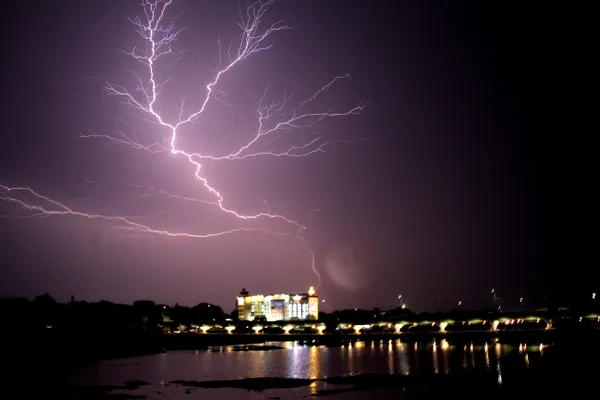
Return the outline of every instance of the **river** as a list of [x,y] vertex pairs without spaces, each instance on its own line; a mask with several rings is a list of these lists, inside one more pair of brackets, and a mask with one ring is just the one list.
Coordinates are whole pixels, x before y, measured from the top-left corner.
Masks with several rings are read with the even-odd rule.
[[[430,343],[404,343],[399,340],[383,340],[370,342],[355,342],[336,347],[315,346],[294,342],[270,343],[280,349],[249,351],[238,351],[235,346],[214,347],[204,351],[175,351],[140,357],[97,362],[69,371],[64,380],[72,389],[68,398],[77,399],[97,398],[198,399],[293,399],[321,395],[332,400],[349,399],[433,398],[444,397],[454,398],[453,393],[465,398],[469,394],[498,393],[505,388],[512,392],[530,389],[539,395],[544,388],[566,384],[566,375],[582,378],[591,371],[586,365],[586,353],[579,351],[577,360],[564,358],[575,354],[554,344],[511,344],[490,343],[484,344],[436,342]],[[259,378],[287,378],[276,380],[268,380]]]

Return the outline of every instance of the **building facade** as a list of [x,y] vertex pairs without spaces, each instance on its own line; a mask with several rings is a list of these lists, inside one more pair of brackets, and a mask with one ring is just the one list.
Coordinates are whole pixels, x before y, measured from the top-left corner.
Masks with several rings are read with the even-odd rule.
[[318,298],[312,286],[307,293],[295,294],[264,294],[250,295],[244,288],[237,298],[238,319],[243,320],[252,321],[256,320],[277,321],[308,320],[318,320]]

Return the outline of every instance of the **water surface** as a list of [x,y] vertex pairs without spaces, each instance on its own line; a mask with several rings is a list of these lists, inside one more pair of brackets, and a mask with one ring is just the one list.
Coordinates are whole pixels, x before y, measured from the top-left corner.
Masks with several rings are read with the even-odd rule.
[[[271,344],[284,348],[266,351],[235,351],[233,346],[216,347],[206,351],[176,351],[142,357],[99,362],[70,372],[67,377],[68,386],[106,387],[93,393],[96,397],[101,391],[104,396],[123,394],[137,398],[199,399],[224,398],[247,399],[285,399],[321,395],[333,399],[377,399],[419,397],[434,397],[440,390],[447,394],[447,387],[453,387],[464,394],[471,389],[493,390],[508,385],[518,386],[528,382],[530,372],[544,374],[556,368],[552,355],[553,344],[508,345],[499,343],[475,344],[451,344],[445,341],[428,343],[404,343],[399,340],[356,342],[337,347],[304,345],[293,342]],[[197,387],[204,385],[218,385],[211,381],[235,381],[244,379],[265,377],[298,379],[277,381],[274,385],[297,386],[286,388],[268,388],[270,382],[244,381],[243,385],[259,382],[258,386],[266,384],[267,388],[261,391],[230,387],[218,388]],[[366,383],[382,379],[383,384],[369,384],[358,387],[351,381],[332,380],[333,378],[354,377],[363,374],[374,374]],[[409,385],[389,383],[390,376],[406,381]],[[90,398],[89,391],[70,398]],[[240,385],[230,382],[225,386]],[[407,390],[398,386],[411,386]]]

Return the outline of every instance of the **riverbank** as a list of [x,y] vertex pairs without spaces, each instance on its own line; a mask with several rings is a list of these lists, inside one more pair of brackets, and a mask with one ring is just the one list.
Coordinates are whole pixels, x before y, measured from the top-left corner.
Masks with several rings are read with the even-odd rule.
[[576,340],[581,341],[596,340],[600,339],[600,330],[512,330],[495,332],[479,331],[450,332],[446,333],[435,332],[431,333],[403,333],[399,334],[383,333],[339,334],[225,334],[221,335],[211,334],[190,334],[168,335],[165,339],[165,349],[172,350],[200,349],[212,346],[217,346],[258,343],[295,341],[308,344],[328,346],[340,346],[355,341],[376,341],[401,340],[405,342],[426,342],[446,340],[450,343],[484,343],[494,341],[517,344],[522,343],[553,343],[559,341],[569,341]]
[[127,358],[175,350],[204,350],[216,346],[245,345],[296,341],[303,344],[333,347],[342,346],[354,341],[374,342],[394,340],[401,340],[405,342],[428,342],[446,340],[450,344],[474,343],[481,344],[497,341],[501,343],[514,344],[527,343],[531,344],[564,342],[568,343],[574,341],[583,343],[600,340],[600,330],[514,330],[510,331],[489,332],[481,331],[470,332],[381,334],[377,333],[345,334],[187,334],[169,335],[142,332],[122,334],[90,333],[80,333],[62,334],[58,332],[41,332],[36,334],[6,335],[2,337],[6,350],[3,357],[19,361],[32,357],[53,358],[58,365],[71,366],[75,364],[110,359]]

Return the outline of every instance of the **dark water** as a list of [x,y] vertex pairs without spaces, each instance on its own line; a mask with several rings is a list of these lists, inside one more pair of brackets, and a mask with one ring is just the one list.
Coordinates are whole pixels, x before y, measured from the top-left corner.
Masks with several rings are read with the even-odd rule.
[[[284,348],[266,351],[237,351],[231,346],[213,348],[209,351],[177,351],[135,358],[100,362],[70,371],[65,378],[69,387],[88,387],[83,391],[71,392],[70,398],[218,399],[287,399],[323,395],[327,398],[338,399],[438,398],[441,394],[445,398],[488,397],[497,392],[504,398],[507,394],[527,391],[532,394],[552,393],[553,388],[568,387],[573,394],[582,388],[568,378],[576,377],[578,382],[590,382],[597,370],[598,358],[576,343],[564,348],[554,344],[513,345],[494,343],[479,345],[442,342],[414,344],[391,341],[362,342],[336,347],[303,345],[293,342],[273,344]],[[219,386],[206,381],[235,381],[232,386],[241,384],[236,380],[266,377],[299,379],[277,381],[277,385],[299,386],[290,388],[272,388],[271,383],[265,381],[261,391]],[[362,374],[372,374],[359,385],[351,379],[344,382],[333,378],[358,376]],[[257,383],[244,380],[242,385]]]

